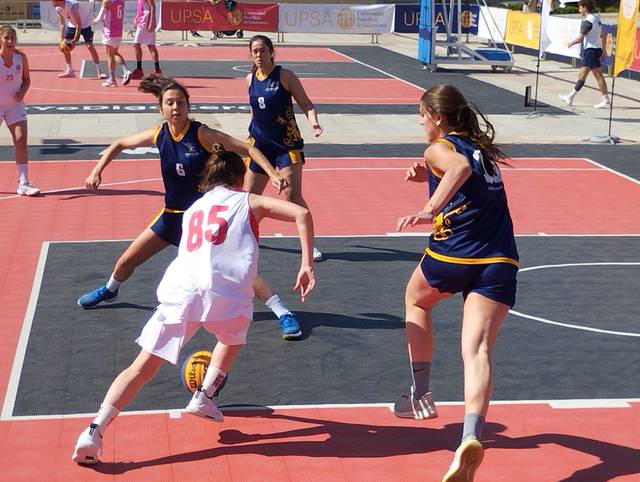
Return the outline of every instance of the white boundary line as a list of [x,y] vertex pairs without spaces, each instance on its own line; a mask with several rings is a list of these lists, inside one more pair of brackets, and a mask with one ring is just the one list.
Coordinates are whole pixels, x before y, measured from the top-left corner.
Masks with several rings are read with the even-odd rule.
[[[626,399],[574,399],[552,400],[492,400],[489,405],[547,405],[554,409],[588,409],[599,408],[603,409],[620,408],[632,408],[630,404],[635,403],[640,403],[640,398],[630,398]],[[393,403],[365,403],[363,404],[309,404],[264,406],[242,405],[218,406],[225,413],[236,412],[259,412],[267,410],[276,410],[280,411],[314,409],[351,409],[374,408],[386,408],[393,412]],[[95,412],[90,413],[66,414],[34,416],[15,416],[3,420],[25,421],[38,420],[51,420],[85,418],[91,418],[95,416]],[[120,416],[138,416],[162,414],[166,414],[172,419],[181,418],[184,409],[166,409],[164,410],[148,410],[126,411],[121,412]],[[464,406],[464,401],[445,401],[436,403],[440,407],[449,406]]]
[[45,241],[42,245],[30,296],[27,307],[21,331],[18,340],[13,364],[5,393],[5,397],[3,407],[0,416],[0,420],[6,420],[10,419],[14,408],[16,396],[30,334],[45,267],[49,247],[49,243]]
[[588,158],[583,158],[584,160],[597,166],[605,170],[623,178],[632,182],[636,184],[640,184],[640,181],[633,178],[601,164]]

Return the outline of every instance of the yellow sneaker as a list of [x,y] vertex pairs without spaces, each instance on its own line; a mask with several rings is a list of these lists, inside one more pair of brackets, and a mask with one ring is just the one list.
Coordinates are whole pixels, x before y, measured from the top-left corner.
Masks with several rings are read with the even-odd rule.
[[483,459],[484,449],[481,443],[477,439],[473,438],[465,441],[459,446],[455,453],[454,459],[448,471],[441,482],[472,482],[476,471]]

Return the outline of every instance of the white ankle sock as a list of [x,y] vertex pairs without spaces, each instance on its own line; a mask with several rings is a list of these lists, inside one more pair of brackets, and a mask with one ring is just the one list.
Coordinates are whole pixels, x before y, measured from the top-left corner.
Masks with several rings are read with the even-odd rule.
[[28,164],[24,163],[26,164],[16,164],[17,169],[19,176],[19,183],[24,185],[28,184]]
[[265,303],[278,318],[285,314],[291,314],[290,310],[287,309],[280,299],[278,295],[274,295]]
[[110,278],[106,284],[107,289],[111,292],[113,293],[114,292],[119,288],[120,282],[117,281],[112,274]]
[[209,365],[202,384],[202,389],[209,398],[213,397],[215,393],[224,381],[227,374],[220,369]]
[[99,433],[103,435],[106,429],[109,425],[121,411],[113,406],[105,404],[102,404],[99,410],[97,415],[93,421],[93,423],[97,425]]

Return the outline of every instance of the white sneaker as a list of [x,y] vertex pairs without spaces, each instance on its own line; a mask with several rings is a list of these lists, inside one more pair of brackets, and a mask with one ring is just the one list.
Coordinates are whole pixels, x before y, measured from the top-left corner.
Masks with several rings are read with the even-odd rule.
[[598,104],[594,105],[594,108],[597,109],[608,108],[610,105],[610,101],[607,99],[602,99]]
[[403,418],[412,418],[418,420],[425,420],[439,417],[438,416],[437,410],[432,398],[432,393],[430,392],[425,393],[420,399],[415,399],[414,394],[414,387],[412,386],[409,394],[403,394],[399,400],[394,403],[394,413],[396,417]]
[[65,70],[65,71],[59,74],[58,75],[59,78],[74,78],[75,76],[75,72],[72,70]]
[[441,482],[472,482],[476,471],[483,459],[484,449],[481,443],[476,438],[471,438],[462,443],[458,448],[455,453],[454,459],[448,471],[443,478]]
[[210,399],[203,390],[199,386],[185,410],[189,413],[193,415],[213,421],[222,422],[224,419],[222,412],[218,409],[212,397]]
[[317,262],[325,260],[323,254],[319,249],[314,246],[313,251],[313,261]]
[[569,95],[565,95],[559,94],[558,96],[560,100],[561,100],[567,105],[572,105],[574,97]]
[[101,84],[104,87],[110,88],[113,87],[117,87],[117,84],[115,80],[107,80]]
[[72,458],[73,461],[79,464],[88,464],[92,465],[97,463],[102,452],[102,436],[99,432],[97,425],[92,423],[89,427],[82,432],[78,438]]
[[125,71],[127,72],[123,73],[122,80],[122,85],[126,86],[127,85],[130,83],[131,77],[131,71]]
[[26,184],[19,183],[18,186],[16,193],[23,196],[34,196],[39,194],[40,190],[29,182]]
[[108,78],[108,76],[104,73],[100,71],[97,71],[97,78],[103,80]]

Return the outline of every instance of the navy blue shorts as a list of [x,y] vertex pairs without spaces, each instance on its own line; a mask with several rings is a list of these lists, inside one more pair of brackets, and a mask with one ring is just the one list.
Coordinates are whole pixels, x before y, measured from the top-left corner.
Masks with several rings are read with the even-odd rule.
[[[94,33],[90,26],[81,29],[81,35],[80,35],[83,39],[85,43],[93,43],[93,37]],[[64,39],[71,40],[75,38],[76,28],[70,27],[67,26],[64,35]]]
[[588,48],[583,51],[583,56],[582,61],[583,65],[590,69],[601,68],[601,64],[600,59],[602,55],[602,48]]
[[[253,146],[259,149],[271,164],[275,168],[279,170],[299,163],[304,164],[305,160],[303,150],[294,150],[284,151],[267,147],[261,146],[256,143]],[[249,169],[253,172],[266,175],[266,172],[256,163],[252,160],[249,161]]]
[[182,226],[183,212],[169,212],[163,209],[150,224],[149,227],[153,232],[163,240],[175,246],[179,246],[182,230]]
[[461,292],[465,299],[470,292],[475,292],[492,300],[513,307],[515,303],[518,266],[508,263],[475,264],[471,265],[446,262],[437,260],[425,253],[420,264],[421,269],[430,286],[437,289],[441,292],[454,293]]

